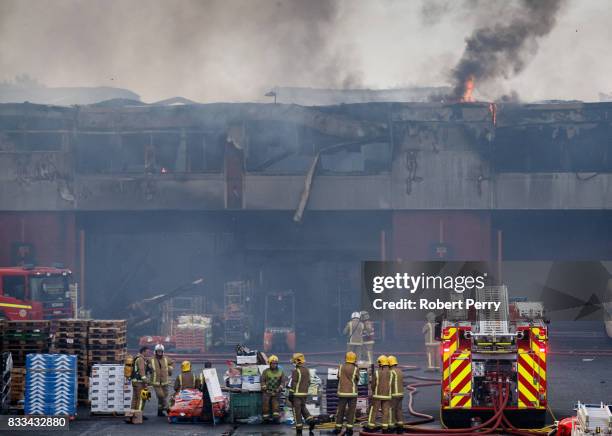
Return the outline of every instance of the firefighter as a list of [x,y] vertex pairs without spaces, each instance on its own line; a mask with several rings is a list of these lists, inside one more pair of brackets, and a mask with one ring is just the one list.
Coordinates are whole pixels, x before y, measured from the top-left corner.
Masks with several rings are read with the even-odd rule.
[[391,400],[390,421],[392,425],[394,425],[397,433],[401,435],[404,431],[403,412],[402,407],[404,393],[403,378],[403,374],[402,369],[398,367],[398,359],[394,356],[390,355],[388,358],[392,379],[391,394],[392,398]]
[[262,403],[262,408],[263,418],[266,423],[272,421],[277,425],[280,421],[280,415],[279,400],[280,394],[286,383],[286,378],[283,372],[278,366],[278,356],[272,355],[268,358],[269,367],[264,370],[261,377]]
[[345,357],[345,363],[341,364],[338,369],[338,387],[337,391],[338,401],[335,426],[333,433],[338,434],[341,432],[344,420],[346,419],[346,435],[352,435],[355,418],[355,414],[358,394],[357,387],[359,379],[359,369],[357,365],[357,355],[352,351],[348,351]]
[[157,344],[154,349],[155,352],[153,357],[149,360],[149,364],[152,375],[151,378],[151,382],[156,394],[158,402],[158,416],[164,416],[167,411],[168,393],[168,388],[173,369],[173,361],[165,356],[164,355],[164,346],[161,344]]
[[296,435],[302,435],[303,424],[305,420],[308,424],[310,434],[314,434],[315,421],[306,408],[306,403],[310,381],[310,373],[308,369],[305,365],[305,356],[301,353],[294,353],[291,360],[295,367],[292,373],[288,399],[292,404],[296,427]]
[[435,314],[431,312],[426,315],[427,322],[422,329],[425,339],[425,343],[428,362],[427,371],[436,371],[440,370],[440,354],[439,349],[440,345],[439,341],[436,341],[435,334],[436,323],[435,320]]
[[382,412],[382,428],[384,433],[389,433],[390,420],[391,392],[391,387],[394,381],[392,374],[389,368],[389,361],[387,356],[382,355],[377,358],[378,368],[373,371],[371,382],[371,389],[372,395],[371,399],[367,425],[369,430],[375,431],[376,427],[376,420],[379,410]]
[[361,360],[365,361],[369,365],[373,364],[373,359],[374,339],[375,335],[374,326],[371,320],[367,311],[363,311],[361,314],[361,319],[363,323],[363,330],[362,334],[363,342],[363,350],[364,354]]
[[194,375],[191,369],[191,361],[183,361],[181,364],[181,373],[176,377],[174,385],[174,390],[176,394],[183,389],[200,389],[200,378]]
[[130,378],[133,388],[133,392],[130,411],[126,414],[128,418],[124,421],[129,424],[142,424],[144,419],[143,412],[146,400],[147,384],[147,356],[149,348],[146,346],[142,346],[133,361],[133,369]]
[[362,351],[363,339],[362,337],[363,333],[363,328],[364,326],[360,319],[360,312],[353,312],[351,316],[351,320],[347,322],[347,323],[342,333],[347,337],[347,352],[351,351],[359,355],[360,355]]

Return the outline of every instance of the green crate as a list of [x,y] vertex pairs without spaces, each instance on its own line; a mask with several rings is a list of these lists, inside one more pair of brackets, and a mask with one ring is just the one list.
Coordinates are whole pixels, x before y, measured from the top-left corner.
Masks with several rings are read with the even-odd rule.
[[234,422],[239,419],[245,419],[251,417],[249,416],[261,415],[262,411],[262,397],[260,392],[242,392],[244,393],[230,392],[230,411],[231,421]]

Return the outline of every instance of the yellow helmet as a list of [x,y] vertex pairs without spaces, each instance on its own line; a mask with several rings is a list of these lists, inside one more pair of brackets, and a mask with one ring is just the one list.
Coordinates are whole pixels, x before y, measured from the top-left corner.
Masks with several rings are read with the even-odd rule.
[[186,361],[188,360],[181,362],[181,368],[182,372],[186,372],[191,371],[191,365],[190,361]]
[[389,366],[389,360],[387,356],[385,355],[380,355],[377,360],[378,365],[383,366]]
[[270,357],[269,355],[268,362],[269,364],[274,363],[278,363],[279,360],[277,356],[275,355],[271,355]]
[[345,359],[347,363],[356,363],[357,359],[357,357],[356,353],[350,351],[346,353],[346,355]]
[[388,358],[388,362],[390,366],[393,366],[398,365],[398,361],[396,357],[392,355],[390,355],[386,358]]
[[291,362],[295,364],[304,364],[305,362],[305,357],[303,353],[294,353],[292,357]]
[[140,394],[143,401],[147,401],[151,399],[151,394],[150,390],[149,390],[145,388],[145,389],[142,390]]

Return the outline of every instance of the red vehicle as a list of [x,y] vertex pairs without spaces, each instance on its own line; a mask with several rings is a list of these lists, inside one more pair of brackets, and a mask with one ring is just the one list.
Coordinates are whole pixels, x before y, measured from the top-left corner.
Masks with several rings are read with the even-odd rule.
[[0,267],[0,319],[17,320],[34,320],[68,318],[74,317],[73,301],[70,296],[70,284],[72,273],[68,269],[52,267],[37,267],[20,266],[16,267]]

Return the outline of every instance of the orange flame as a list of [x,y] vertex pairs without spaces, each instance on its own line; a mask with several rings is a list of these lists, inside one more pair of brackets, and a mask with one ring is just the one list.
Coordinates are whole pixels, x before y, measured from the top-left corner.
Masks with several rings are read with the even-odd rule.
[[474,77],[475,76],[471,75],[466,79],[466,81],[464,85],[464,92],[462,96],[460,101],[463,102],[474,102],[475,100],[472,94],[473,94],[474,88]]

